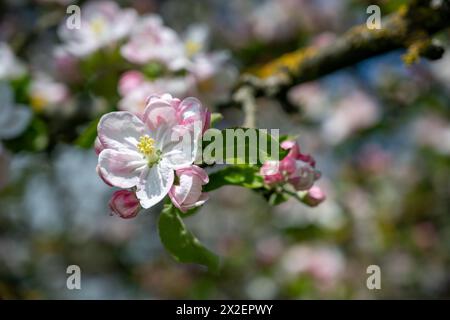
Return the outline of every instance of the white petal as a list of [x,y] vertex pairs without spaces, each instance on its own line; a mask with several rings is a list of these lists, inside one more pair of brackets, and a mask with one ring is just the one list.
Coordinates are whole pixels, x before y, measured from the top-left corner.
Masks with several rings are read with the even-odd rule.
[[121,112],[112,112],[105,115],[101,118],[98,127],[98,136],[104,147],[117,150],[128,149],[136,150],[136,146],[141,136],[149,133],[143,122],[135,115],[129,112],[119,111]]
[[199,138],[201,133],[201,129],[193,132],[181,126],[176,126],[169,132],[171,133],[164,136],[165,140],[161,142],[162,144],[162,157],[168,161],[173,169],[185,168],[193,163],[197,155]]
[[163,159],[159,164],[151,167],[146,170],[147,172],[143,173],[141,180],[137,188],[136,194],[143,208],[149,208],[153,206],[162,200],[168,193],[170,189],[173,184],[174,178],[174,171],[167,164]]
[[146,168],[147,164],[146,160],[138,152],[134,152],[130,150],[123,151],[119,151],[111,149],[105,149],[100,153],[98,163],[98,168],[102,177],[114,186],[122,188],[130,188],[136,186],[139,182],[142,171]]

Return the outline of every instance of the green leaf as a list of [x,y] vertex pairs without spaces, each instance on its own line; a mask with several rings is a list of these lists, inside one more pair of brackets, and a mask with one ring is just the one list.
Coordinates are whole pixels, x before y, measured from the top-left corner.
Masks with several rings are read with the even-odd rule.
[[87,149],[91,148],[94,144],[97,134],[97,126],[100,119],[101,118],[97,118],[92,121],[88,125],[76,140],[75,145],[79,146],[79,147]]
[[204,191],[206,192],[214,190],[219,188],[225,185],[233,185],[240,186],[252,189],[257,189],[263,187],[263,180],[257,171],[259,171],[258,167],[240,166],[231,166],[210,174],[209,177],[210,182],[204,186]]
[[211,272],[217,273],[219,269],[220,261],[219,257],[204,247],[194,235],[186,229],[186,227],[180,215],[180,211],[171,205],[166,205],[159,218],[158,228],[161,241],[165,247],[176,260],[183,263],[194,263],[203,265],[208,267]]
[[268,134],[267,130],[248,128],[231,128],[220,130],[212,128],[206,131],[203,137],[202,150],[203,161],[207,164],[220,163],[239,165],[262,165],[263,162],[269,159],[278,160],[284,157],[286,151],[281,148],[278,139]]
[[142,71],[147,78],[152,80],[156,79],[161,76],[164,72],[164,67],[161,63],[155,62],[151,62],[144,66]]
[[223,115],[220,113],[212,113],[211,116],[211,127],[215,127],[215,125],[223,119]]

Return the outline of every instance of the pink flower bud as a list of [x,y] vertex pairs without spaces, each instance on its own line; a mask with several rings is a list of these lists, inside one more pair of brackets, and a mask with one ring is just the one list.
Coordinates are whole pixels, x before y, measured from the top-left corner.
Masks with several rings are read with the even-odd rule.
[[283,183],[290,183],[297,191],[306,190],[312,187],[314,181],[320,177],[320,172],[314,169],[315,162],[312,156],[301,154],[299,145],[294,141],[284,141],[281,145],[282,148],[289,151],[288,155],[281,161],[275,161],[271,160],[264,163],[260,170],[260,173],[263,177],[266,184],[271,185]]
[[124,73],[121,77],[119,81],[118,88],[118,90],[121,96],[124,96],[128,94],[136,88],[140,86],[144,81],[144,77],[143,74],[137,71],[133,70]]
[[269,185],[272,185],[280,183],[284,181],[284,178],[280,171],[280,162],[271,160],[265,162],[262,166],[260,170],[260,174],[263,178],[265,183]]
[[312,207],[314,207],[318,205],[323,202],[326,198],[325,194],[321,188],[317,186],[312,186],[307,192],[303,200],[306,204]]
[[195,165],[190,166],[190,167],[177,170],[176,173],[179,179],[179,185],[173,185],[169,192],[169,196],[175,206],[183,212],[185,212],[193,208],[200,206],[208,200],[208,194],[202,192],[202,186],[209,182],[209,178],[205,170]]
[[315,161],[313,157],[307,154],[304,154],[300,152],[300,147],[296,141],[289,140],[281,142],[281,147],[286,150],[290,150],[287,156],[290,157],[300,160],[309,164],[313,167],[315,167]]
[[138,213],[140,209],[140,205],[138,200],[134,192],[127,190],[120,190],[115,192],[109,202],[109,207],[113,214],[115,214],[124,219],[129,219],[135,217]]

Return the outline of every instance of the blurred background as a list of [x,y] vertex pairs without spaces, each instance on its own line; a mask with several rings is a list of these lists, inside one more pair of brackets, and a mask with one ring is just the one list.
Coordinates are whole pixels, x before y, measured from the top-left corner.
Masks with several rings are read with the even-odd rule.
[[[107,203],[113,191],[98,178],[95,171],[97,159],[92,146],[97,120],[105,112],[139,108],[146,93],[126,90],[120,83],[127,71],[138,70],[144,76],[148,90],[169,92],[178,97],[195,95],[213,111],[219,111],[239,73],[297,48],[311,44],[324,46],[352,26],[367,21],[366,7],[377,3],[385,16],[408,1],[307,0],[153,1],[146,0],[103,2],[59,0],[3,0],[0,4],[0,299],[142,299],[146,298],[275,299],[450,298],[450,50],[437,62],[423,61],[407,68],[401,61],[402,50],[373,58],[315,81],[292,88],[289,97],[296,110],[287,113],[276,100],[259,99],[256,120],[257,128],[279,128],[282,134],[296,134],[303,151],[313,155],[323,176],[317,184],[327,192],[327,200],[316,208],[309,208],[293,199],[271,208],[261,196],[243,188],[225,187],[210,194],[210,199],[197,214],[184,220],[190,229],[210,248],[221,255],[224,267],[219,275],[211,275],[202,267],[176,263],[162,247],[155,227],[160,208],[154,208],[128,221],[110,215]],[[156,26],[156,36],[171,38],[173,29],[193,65],[187,70],[169,66],[172,61],[144,62],[132,54],[139,51],[134,45],[152,40],[132,35],[130,29],[147,14],[155,14],[162,18]],[[69,4],[78,4],[91,21],[91,33],[79,35],[64,31]],[[236,108],[221,108],[224,117],[219,127],[242,125],[243,112]],[[367,266],[374,264],[381,267],[381,290],[367,290]],[[66,268],[73,264],[81,267],[81,290],[68,290]],[[449,30],[437,36],[449,50]],[[97,19],[98,11],[107,16],[106,20]]]

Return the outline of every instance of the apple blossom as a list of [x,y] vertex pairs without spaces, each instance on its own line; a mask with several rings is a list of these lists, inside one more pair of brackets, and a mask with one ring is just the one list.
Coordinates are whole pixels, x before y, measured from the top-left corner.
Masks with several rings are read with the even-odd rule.
[[312,246],[300,245],[296,245],[287,250],[281,259],[281,267],[288,275],[309,274],[321,284],[326,287],[334,285],[339,278],[343,275],[345,268],[345,261],[341,253],[337,248],[320,245]]
[[176,170],[176,174],[179,180],[179,184],[173,185],[169,192],[169,196],[173,204],[183,212],[187,211],[190,209],[200,206],[208,200],[208,194],[202,192],[202,186],[209,182],[209,178],[205,170],[195,165],[189,166],[191,167]]
[[32,81],[29,90],[31,105],[34,110],[38,112],[44,111],[51,112],[56,111],[56,108],[62,107],[69,96],[69,91],[65,84],[55,81],[48,77],[47,75],[39,74]]
[[339,144],[352,134],[358,131],[372,126],[380,120],[380,112],[378,104],[374,98],[362,91],[355,91],[346,94],[346,96],[340,101],[337,104],[333,110],[332,114],[323,122],[322,129],[323,138],[332,144]]
[[98,141],[96,150],[100,151],[97,170],[101,178],[108,184],[121,188],[136,188],[136,195],[143,208],[149,208],[163,199],[168,193],[174,182],[174,171],[191,166],[197,154],[197,146],[200,136],[200,127],[196,129],[197,125],[204,127],[204,123],[194,123],[190,121],[195,115],[191,114],[191,110],[202,110],[201,104],[196,98],[188,98],[182,101],[167,94],[160,96],[151,96],[148,100],[147,106],[142,116],[137,116],[129,112],[120,111],[107,114],[102,117],[98,125]]
[[266,161],[260,169],[260,173],[263,177],[265,183],[271,186],[279,184],[288,183],[294,187],[296,191],[307,190],[312,187],[314,181],[320,177],[320,172],[315,169],[315,162],[313,158],[300,152],[299,145],[293,141],[284,141],[281,145],[282,148],[289,151],[285,158],[280,161],[270,160]]
[[206,51],[206,47],[208,42],[209,35],[209,31],[207,26],[202,24],[194,24],[189,26],[186,32],[183,37],[183,39],[186,55],[191,58],[200,53],[204,53]]
[[145,64],[152,61],[160,62],[164,64],[171,70],[183,69],[185,63],[184,52],[182,43],[175,31],[163,25],[162,19],[156,15],[152,14],[142,17],[134,29],[129,40],[121,49],[121,53],[123,57],[133,63],[140,64]]
[[145,79],[144,75],[140,72],[135,70],[131,70],[126,72],[121,76],[121,77],[119,81],[118,88],[120,95],[124,96],[130,93],[135,89],[141,85],[145,80]]
[[14,94],[10,86],[4,83],[0,82],[0,140],[13,138],[19,135],[25,129],[29,122],[31,118],[31,113],[28,107],[19,104],[15,104],[14,98]]
[[308,205],[312,207],[314,207],[318,205],[323,202],[326,198],[325,194],[321,188],[315,185],[314,185],[307,191],[303,198],[303,202]]
[[82,27],[78,29],[68,29],[65,22],[59,26],[59,34],[64,43],[64,48],[73,55],[79,57],[83,57],[88,55],[103,47],[111,44],[125,37],[131,30],[137,17],[137,12],[133,9],[121,9],[114,1],[96,1],[85,4],[81,9],[81,23]]
[[112,213],[115,214],[124,219],[129,219],[135,217],[138,213],[141,208],[140,207],[139,201],[136,197],[135,193],[131,191],[127,190],[120,190],[115,192],[109,202],[109,207]]

